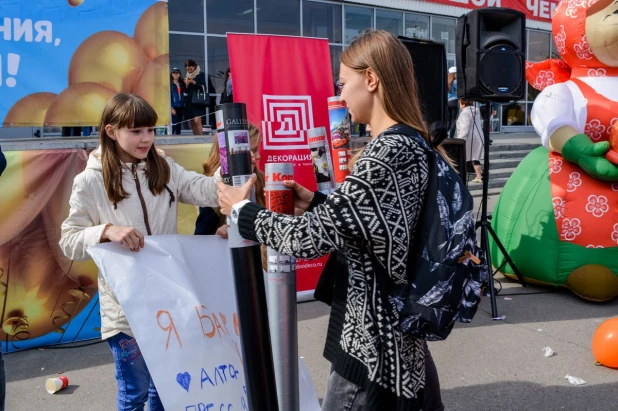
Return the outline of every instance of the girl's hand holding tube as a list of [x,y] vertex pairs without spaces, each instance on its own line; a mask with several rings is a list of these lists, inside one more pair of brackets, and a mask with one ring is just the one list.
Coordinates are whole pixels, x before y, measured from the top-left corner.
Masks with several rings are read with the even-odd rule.
[[303,186],[299,184],[293,180],[287,180],[283,182],[285,186],[294,190],[294,199],[295,215],[298,216],[302,215],[309,207],[314,197],[314,193],[309,190]]
[[255,175],[252,175],[251,177],[244,185],[236,187],[229,186],[224,183],[221,180],[217,181],[220,210],[223,215],[230,216],[232,207],[237,203],[250,198],[251,190],[257,179]]

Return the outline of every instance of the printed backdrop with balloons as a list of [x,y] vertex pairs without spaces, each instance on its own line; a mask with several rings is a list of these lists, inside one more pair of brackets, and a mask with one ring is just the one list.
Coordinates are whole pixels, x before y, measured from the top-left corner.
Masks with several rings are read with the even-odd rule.
[[156,110],[159,116],[158,125],[169,123],[169,51],[167,2],[155,0],[38,0],[34,2],[19,0],[1,0],[0,5],[0,24],[4,33],[0,40],[0,118],[3,127],[26,126],[62,126],[97,125],[105,104],[114,93],[121,91],[135,93],[145,98]]
[[[2,197],[0,205],[0,347],[3,353],[41,346],[72,342],[100,337],[100,320],[97,289],[97,266],[91,261],[72,261],[64,256],[58,244],[61,232],[61,224],[68,215],[70,196],[74,177],[86,167],[87,151],[82,149],[9,151],[5,153],[8,166],[0,178]],[[178,163],[188,170],[201,172],[201,163],[210,151],[210,143],[159,146]],[[194,234],[197,207],[181,203],[178,214],[178,230],[180,234]]]

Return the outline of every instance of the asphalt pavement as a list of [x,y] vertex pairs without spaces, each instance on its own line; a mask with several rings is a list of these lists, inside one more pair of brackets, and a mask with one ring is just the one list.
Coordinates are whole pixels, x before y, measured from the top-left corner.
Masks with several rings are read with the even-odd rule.
[[[618,411],[618,371],[595,365],[591,349],[592,335],[600,323],[618,313],[618,300],[607,303],[588,303],[562,289],[542,287],[524,287],[502,278],[503,290],[497,300],[498,314],[507,316],[502,322],[492,320],[489,298],[484,299],[472,324],[458,324],[446,341],[429,343],[440,375],[443,400],[448,410],[552,411],[556,410],[589,411]],[[115,410],[115,386],[113,359],[106,344],[100,343],[79,348],[37,349],[6,355],[8,411]],[[317,301],[298,304],[300,353],[305,359],[320,399],[324,394],[330,365],[322,356],[330,308]],[[45,378],[58,372],[64,372],[72,382],[68,388],[54,395],[47,394],[44,387]],[[567,374],[586,380],[586,385],[574,386],[566,378]],[[544,356],[544,347],[550,347],[556,354],[548,358]]]

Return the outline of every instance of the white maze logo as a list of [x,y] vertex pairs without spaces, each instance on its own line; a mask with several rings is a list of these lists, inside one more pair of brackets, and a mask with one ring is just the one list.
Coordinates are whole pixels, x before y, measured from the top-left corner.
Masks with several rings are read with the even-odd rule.
[[263,95],[264,119],[262,123],[262,127],[264,136],[264,149],[302,149],[308,147],[307,130],[314,127],[313,122],[312,107],[311,96],[292,96],[270,95]]

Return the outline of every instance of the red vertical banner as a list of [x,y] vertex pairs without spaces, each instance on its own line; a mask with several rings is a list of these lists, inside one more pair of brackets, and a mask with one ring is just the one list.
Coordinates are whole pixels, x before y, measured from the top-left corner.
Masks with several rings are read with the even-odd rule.
[[[260,169],[267,163],[294,163],[294,180],[311,190],[317,190],[317,185],[308,143],[308,130],[318,127],[330,128],[327,101],[334,91],[328,40],[296,37],[242,34],[228,34],[227,38],[234,92],[234,101],[246,103],[248,120],[262,129]],[[312,294],[320,274],[326,261],[324,257],[313,261],[297,260],[297,291],[303,296]]]

